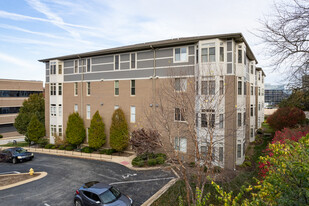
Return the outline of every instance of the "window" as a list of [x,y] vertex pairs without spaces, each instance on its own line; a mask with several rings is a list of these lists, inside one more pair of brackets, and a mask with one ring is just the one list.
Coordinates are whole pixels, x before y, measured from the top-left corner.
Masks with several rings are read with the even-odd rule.
[[211,114],[210,117],[210,127],[213,128],[214,128],[215,124],[215,114]]
[[244,112],[243,119],[243,124],[245,127],[246,123],[246,112]]
[[90,114],[90,104],[87,104],[86,107],[87,117],[85,118],[90,119],[91,115]]
[[[215,124],[215,117],[214,110],[207,110],[203,109],[202,111],[201,118],[201,127],[207,127],[208,125],[208,121],[209,123],[209,127],[214,128]],[[208,117],[209,119],[206,118]]]
[[78,112],[78,104],[75,104],[74,107],[74,112]]
[[245,80],[244,82],[244,95],[248,94],[247,93],[247,88]]
[[221,96],[222,95],[224,94],[224,81],[222,80],[220,80],[220,89],[219,87],[220,91],[219,90]]
[[50,86],[50,95],[56,95],[56,83],[51,83]]
[[258,96],[261,96],[260,88],[258,88]]
[[79,67],[78,60],[74,60],[74,73],[79,73]]
[[87,96],[89,96],[91,91],[91,87],[90,82],[87,82],[86,84]]
[[199,83],[200,82],[196,81],[196,95],[200,94],[199,93]]
[[50,75],[56,74],[56,66],[55,62],[51,62],[50,67]]
[[260,111],[261,110],[260,103],[258,105],[258,111]]
[[240,49],[238,49],[238,63],[242,63],[242,50]]
[[188,56],[187,47],[183,47],[179,48],[175,48],[174,51],[174,62],[184,62],[188,61]]
[[62,116],[62,105],[60,104],[59,103],[58,108],[59,116]]
[[91,60],[89,57],[86,61],[87,66],[86,64],[86,70],[87,72],[91,72]]
[[214,62],[216,61],[215,52],[215,47],[210,47],[208,48],[202,48],[201,55],[201,61],[204,62]]
[[135,119],[136,115],[135,117],[136,113],[135,114],[136,110],[135,106],[131,106],[130,109],[130,121],[131,123],[135,123]]
[[251,74],[253,74],[253,65],[251,65]]
[[131,59],[130,63],[131,61],[131,66],[130,64],[131,68],[131,69],[135,69],[136,67],[136,53],[131,53],[130,57]]
[[74,84],[74,96],[77,96],[78,94],[78,83],[76,81]]
[[253,105],[251,105],[251,116],[253,116]]
[[175,121],[185,121],[184,115],[184,111],[182,108],[182,110],[179,108],[175,108]]
[[57,131],[56,126],[57,125],[51,125],[51,136],[55,136]]
[[197,47],[196,52],[196,63],[198,63],[199,55],[199,51]]
[[114,70],[119,70],[119,55],[115,55],[114,58]]
[[251,128],[250,133],[251,138],[255,137],[254,136],[254,130],[255,129]]
[[220,62],[224,62],[224,47],[220,47]]
[[62,65],[59,64],[58,67],[58,74],[62,74]]
[[184,137],[175,137],[175,150],[186,153],[187,149],[187,139]]
[[203,156],[207,156],[207,146],[201,146],[201,153]]
[[135,94],[135,80],[131,80],[131,95],[134,96]]
[[253,86],[251,86],[251,95],[253,95]]
[[242,120],[241,117],[242,119],[242,114],[240,113],[238,113],[238,127],[241,127],[242,125]]
[[223,162],[223,147],[219,147],[219,162]]
[[244,63],[246,66],[247,62],[247,58],[245,50],[244,52]]
[[51,109],[50,110],[51,116],[56,116],[56,104],[51,104]]
[[202,84],[202,89],[201,94],[204,95],[208,95],[208,81],[203,81],[201,82]]
[[237,144],[237,158],[241,158],[241,144]]
[[62,125],[58,125],[58,136],[60,136],[61,138],[62,134]]
[[243,156],[245,156],[245,141],[243,144]]
[[114,111],[115,110],[119,109],[119,105],[115,105],[114,107]]
[[209,94],[211,95],[215,95],[215,82],[216,81],[212,80],[210,81],[209,82]]
[[62,83],[58,83],[58,95],[62,95]]
[[119,95],[119,80],[115,80],[114,83],[114,95],[117,96]]
[[201,116],[201,127],[207,127],[207,115],[204,113],[202,113]]
[[219,117],[219,128],[223,129],[221,128],[223,128],[223,123],[224,119],[223,118],[223,114],[220,114]]
[[187,87],[187,79],[185,78],[175,78],[175,91],[186,91]]
[[242,95],[242,81],[238,81],[238,95]]

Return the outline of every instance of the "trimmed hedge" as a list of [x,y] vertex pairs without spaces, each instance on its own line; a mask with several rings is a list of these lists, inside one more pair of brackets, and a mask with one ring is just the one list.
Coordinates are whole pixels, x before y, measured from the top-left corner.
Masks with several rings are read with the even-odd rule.
[[122,151],[126,149],[129,143],[129,130],[127,122],[123,111],[119,108],[120,109],[115,110],[112,117],[112,121],[110,129],[110,146],[114,149],[121,152]]
[[66,146],[64,145],[60,145],[58,149],[61,150],[65,150]]
[[159,165],[164,164],[166,159],[166,155],[161,153],[156,154],[152,153],[145,153],[136,157],[132,160],[132,165],[138,167],[142,167],[146,165],[151,166]]
[[46,144],[44,148],[47,149],[53,149],[51,148],[55,145],[51,144],[47,144],[47,146]]
[[81,151],[85,153],[90,153],[94,152],[94,149],[92,148],[87,146],[87,147],[82,148],[82,150]]
[[105,154],[110,155],[116,152],[118,152],[114,149],[104,149],[100,151],[100,154]]
[[68,151],[72,151],[76,148],[73,147],[75,146],[69,145],[65,147],[65,150]]

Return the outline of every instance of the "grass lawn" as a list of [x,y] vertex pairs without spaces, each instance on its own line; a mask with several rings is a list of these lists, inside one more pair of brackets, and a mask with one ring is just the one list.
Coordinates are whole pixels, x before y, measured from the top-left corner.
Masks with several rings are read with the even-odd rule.
[[[222,182],[224,183],[217,182],[217,184],[221,185],[224,191],[228,192],[233,191],[233,194],[238,194],[240,190],[241,186],[247,183],[252,185],[256,184],[254,177],[258,177],[258,165],[259,157],[263,155],[263,149],[264,151],[271,140],[273,138],[265,136],[266,137],[260,137],[259,144],[258,143],[254,145],[254,151],[251,156],[252,168],[249,170],[242,170],[234,179],[229,182]],[[178,205],[179,201],[178,199],[180,195],[184,201],[184,205],[186,205],[185,200],[186,196],[185,189],[185,185],[183,180],[180,180],[171,187],[156,201],[151,206],[159,206]],[[206,192],[210,192],[212,194],[210,198],[212,204],[219,205],[215,197],[216,192],[214,188],[208,184],[204,187],[206,187]],[[267,123],[263,123],[262,127],[265,133],[274,133],[274,131]],[[249,196],[245,198],[251,198]]]
[[0,147],[22,147],[29,146],[29,143],[25,142],[16,142],[18,143],[14,145],[12,142],[2,145],[0,145]]

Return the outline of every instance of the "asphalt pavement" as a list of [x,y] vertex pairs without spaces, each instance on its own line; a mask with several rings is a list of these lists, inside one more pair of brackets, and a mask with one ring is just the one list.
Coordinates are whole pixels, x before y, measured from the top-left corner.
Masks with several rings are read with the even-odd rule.
[[134,201],[134,205],[141,205],[173,178],[175,177],[172,172],[159,169],[157,170],[137,171],[131,170],[125,166],[114,163],[101,161],[51,155],[35,153],[35,158],[31,161],[16,164],[8,163],[0,163],[0,173],[14,171],[23,173],[28,172],[31,167],[38,172],[48,172],[47,176],[39,180],[12,188],[0,191],[0,206],[14,206],[18,205],[29,206],[53,206],[58,205],[60,206],[73,205],[73,199],[75,191],[83,184],[90,181],[99,181],[114,185],[122,192],[130,196]]

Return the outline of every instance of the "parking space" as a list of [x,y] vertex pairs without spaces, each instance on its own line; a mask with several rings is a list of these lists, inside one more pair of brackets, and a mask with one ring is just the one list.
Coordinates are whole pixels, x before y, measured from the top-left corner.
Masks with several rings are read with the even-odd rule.
[[0,205],[12,206],[17,205],[27,205],[32,206],[39,205],[43,206],[64,205],[73,205],[73,198],[75,190],[79,188],[83,183],[95,180],[111,184],[118,188],[122,192],[131,196],[134,201],[135,205],[140,205],[154,194],[175,176],[169,171],[160,170],[138,171],[131,170],[121,165],[113,163],[100,161],[66,157],[48,155],[44,154],[35,154],[35,158],[31,161],[17,164],[5,163],[0,163],[0,173],[13,171],[18,172],[28,172],[31,167],[36,171],[44,171],[49,174],[44,178],[27,184],[1,191],[0,192]]

